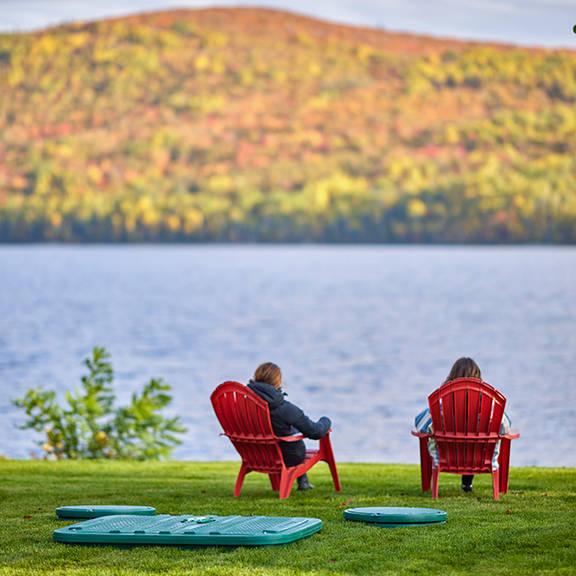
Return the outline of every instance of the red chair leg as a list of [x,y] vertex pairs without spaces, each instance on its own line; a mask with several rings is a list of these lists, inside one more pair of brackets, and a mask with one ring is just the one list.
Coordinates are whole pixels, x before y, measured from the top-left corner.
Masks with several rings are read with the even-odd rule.
[[510,454],[511,440],[504,438],[501,442],[499,457],[498,459],[500,472],[499,489],[500,493],[504,494],[508,492],[509,478],[509,466]]
[[501,470],[497,469],[492,471],[493,490],[494,498],[495,500],[499,500],[499,496],[500,476],[500,471]]
[[280,483],[279,498],[281,499],[285,499],[289,497],[291,492],[292,486],[296,477],[294,469],[289,468],[282,471]]
[[322,452],[322,459],[327,462],[329,467],[336,491],[339,492],[341,491],[341,486],[333,453],[330,440],[328,436],[326,436],[320,440],[320,449]]
[[438,495],[439,473],[439,468],[433,468],[432,471],[432,495],[433,499],[438,499]]
[[270,473],[269,476],[272,488],[275,491],[279,491],[280,487],[280,483],[281,475],[280,473]]
[[243,463],[240,469],[235,486],[234,497],[238,497],[240,494],[242,487],[244,479],[249,470],[248,469]]
[[430,490],[430,486],[432,470],[432,460],[428,451],[427,442],[427,438],[420,438],[420,454],[421,476],[421,483],[422,491],[426,491]]

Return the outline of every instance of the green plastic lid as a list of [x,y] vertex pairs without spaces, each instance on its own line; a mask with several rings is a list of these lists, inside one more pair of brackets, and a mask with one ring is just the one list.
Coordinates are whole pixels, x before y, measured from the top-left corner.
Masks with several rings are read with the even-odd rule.
[[419,525],[443,523],[446,521],[447,513],[441,510],[425,508],[395,507],[366,507],[362,508],[354,508],[345,510],[343,514],[345,519],[349,520],[389,526],[392,527],[411,525]]
[[159,545],[198,546],[252,546],[284,544],[312,535],[322,529],[322,521],[314,518],[273,517],[255,516],[250,517],[234,516],[196,516],[186,515],[180,516],[160,515],[153,517],[122,515],[101,517],[71,525],[54,531],[53,536],[54,541],[75,544]]
[[155,508],[147,506],[102,505],[80,505],[78,506],[64,506],[56,509],[56,513],[59,519],[90,519],[104,516],[129,514],[133,515],[150,516],[155,516],[156,512]]

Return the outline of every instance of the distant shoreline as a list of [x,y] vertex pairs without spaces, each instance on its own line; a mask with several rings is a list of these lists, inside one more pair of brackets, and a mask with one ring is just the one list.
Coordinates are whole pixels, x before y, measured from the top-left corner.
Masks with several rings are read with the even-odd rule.
[[545,248],[571,248],[576,247],[576,243],[559,243],[529,242],[488,242],[484,243],[474,242],[425,242],[351,242],[341,241],[327,242],[293,241],[263,242],[189,241],[149,241],[129,242],[107,241],[79,241],[61,242],[39,241],[22,241],[6,242],[0,241],[0,248],[14,246],[39,247],[43,246],[52,247],[106,247],[110,246],[125,247],[168,247],[172,246],[193,247],[277,247],[391,247],[442,247],[449,248],[453,247],[466,248],[508,247]]

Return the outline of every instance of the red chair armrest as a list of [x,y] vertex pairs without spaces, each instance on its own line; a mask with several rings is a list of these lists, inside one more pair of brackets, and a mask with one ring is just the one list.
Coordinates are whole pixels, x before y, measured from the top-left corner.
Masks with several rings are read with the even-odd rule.
[[520,431],[516,429],[511,429],[507,434],[501,435],[499,437],[507,439],[511,440],[520,437]]
[[411,433],[414,436],[421,438],[426,438],[430,436],[430,434],[418,431],[416,428],[412,428]]
[[[277,437],[277,439],[283,441],[288,442],[292,442],[305,439],[308,438],[302,435],[297,435],[295,436]],[[333,430],[330,428],[325,435],[320,439],[329,437],[330,433]]]
[[304,440],[306,437],[302,435],[298,435],[294,436],[278,437],[277,436],[278,440],[280,440],[286,442],[292,442],[302,440]]

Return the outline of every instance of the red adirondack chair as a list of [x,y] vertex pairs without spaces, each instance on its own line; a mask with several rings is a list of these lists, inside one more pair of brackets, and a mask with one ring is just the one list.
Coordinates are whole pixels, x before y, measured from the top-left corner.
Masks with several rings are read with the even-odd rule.
[[307,450],[305,462],[297,466],[285,467],[278,441],[290,442],[304,439],[304,436],[277,437],[274,433],[271,424],[268,404],[248,387],[238,382],[228,381],[219,385],[211,395],[211,401],[217,417],[224,430],[223,434],[228,437],[242,458],[242,463],[237,479],[234,493],[235,497],[239,496],[246,474],[253,471],[268,474],[273,490],[279,491],[280,499],[288,498],[295,479],[305,473],[319,461],[327,462],[333,479],[336,491],[342,491],[328,433],[319,441],[319,450]]
[[[445,383],[428,397],[433,429],[433,434],[422,433],[413,429],[412,434],[420,439],[421,482],[423,491],[429,490],[432,479],[432,497],[438,499],[438,482],[440,471],[464,475],[474,475],[484,473],[492,473],[494,499],[499,499],[499,494],[508,492],[509,461],[511,440],[520,437],[519,432],[515,430],[503,435],[500,431],[506,400],[502,394],[487,383],[475,378],[460,378]],[[429,454],[427,443],[429,438],[435,439],[440,463],[436,466]],[[498,459],[499,469],[492,470],[492,462],[497,440],[501,441]]]

